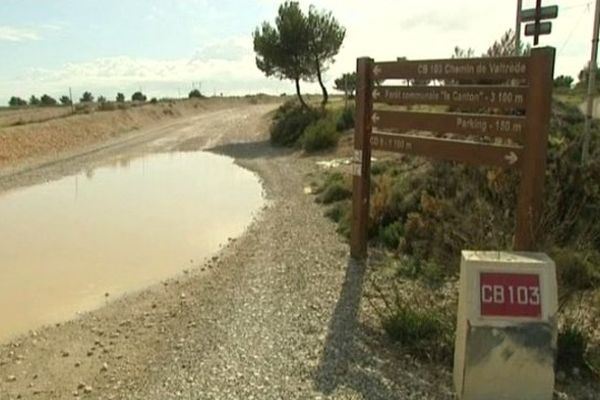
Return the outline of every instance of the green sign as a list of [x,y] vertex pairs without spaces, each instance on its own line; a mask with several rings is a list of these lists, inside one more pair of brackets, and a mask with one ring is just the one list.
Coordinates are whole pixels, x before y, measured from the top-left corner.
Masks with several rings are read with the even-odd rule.
[[[539,24],[539,29],[537,33],[537,35],[546,35],[551,33],[552,24],[549,22],[544,22]],[[525,36],[532,36],[536,35],[536,25],[537,24],[533,23],[531,24],[527,24],[525,27]]]
[[[540,20],[553,19],[557,18],[558,14],[558,6],[548,6],[540,8]],[[521,22],[531,22],[536,20],[536,8],[522,10],[521,15]]]

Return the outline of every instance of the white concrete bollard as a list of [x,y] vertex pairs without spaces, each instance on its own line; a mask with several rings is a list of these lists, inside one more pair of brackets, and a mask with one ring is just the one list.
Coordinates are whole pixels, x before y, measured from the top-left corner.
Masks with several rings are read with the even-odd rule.
[[523,253],[462,251],[456,338],[454,360],[454,382],[456,391],[460,400],[552,400],[554,384],[554,364],[556,348],[557,330],[556,314],[558,309],[556,275],[554,262],[544,253]]

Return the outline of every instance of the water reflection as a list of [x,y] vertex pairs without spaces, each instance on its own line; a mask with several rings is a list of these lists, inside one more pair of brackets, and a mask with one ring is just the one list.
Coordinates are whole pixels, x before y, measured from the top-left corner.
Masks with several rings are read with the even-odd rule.
[[207,153],[168,153],[132,160],[120,160],[108,167],[86,171],[79,175],[5,194],[0,197],[0,340],[38,326],[70,318],[78,311],[94,308],[103,303],[105,291],[113,296],[144,287],[190,267],[192,259],[198,261],[215,252],[227,238],[241,234],[262,202],[262,190],[256,176],[232,163],[231,159]]

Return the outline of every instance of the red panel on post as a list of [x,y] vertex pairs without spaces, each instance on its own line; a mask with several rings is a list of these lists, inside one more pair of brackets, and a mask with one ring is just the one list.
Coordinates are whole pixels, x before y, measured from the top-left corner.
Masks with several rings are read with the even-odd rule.
[[496,317],[520,317],[541,318],[541,292],[539,275],[535,274],[507,273],[482,273],[480,275],[480,296],[481,316]]

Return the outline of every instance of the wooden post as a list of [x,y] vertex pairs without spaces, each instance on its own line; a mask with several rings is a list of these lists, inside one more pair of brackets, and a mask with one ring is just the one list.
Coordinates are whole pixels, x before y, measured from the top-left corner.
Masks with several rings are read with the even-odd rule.
[[530,91],[527,101],[527,132],[524,142],[524,156],[521,162],[521,180],[518,195],[516,217],[516,229],[514,245],[514,249],[518,251],[530,251],[535,250],[543,204],[543,194],[546,166],[548,134],[550,122],[552,95],[555,48],[538,48],[532,49],[528,71],[528,79]]
[[374,63],[371,58],[358,58],[357,63],[356,119],[354,142],[353,173],[353,195],[351,241],[351,257],[360,260],[366,258],[367,252],[370,184],[370,167],[371,153],[370,138],[372,130],[372,122],[373,100],[372,96],[373,86],[373,67]]

